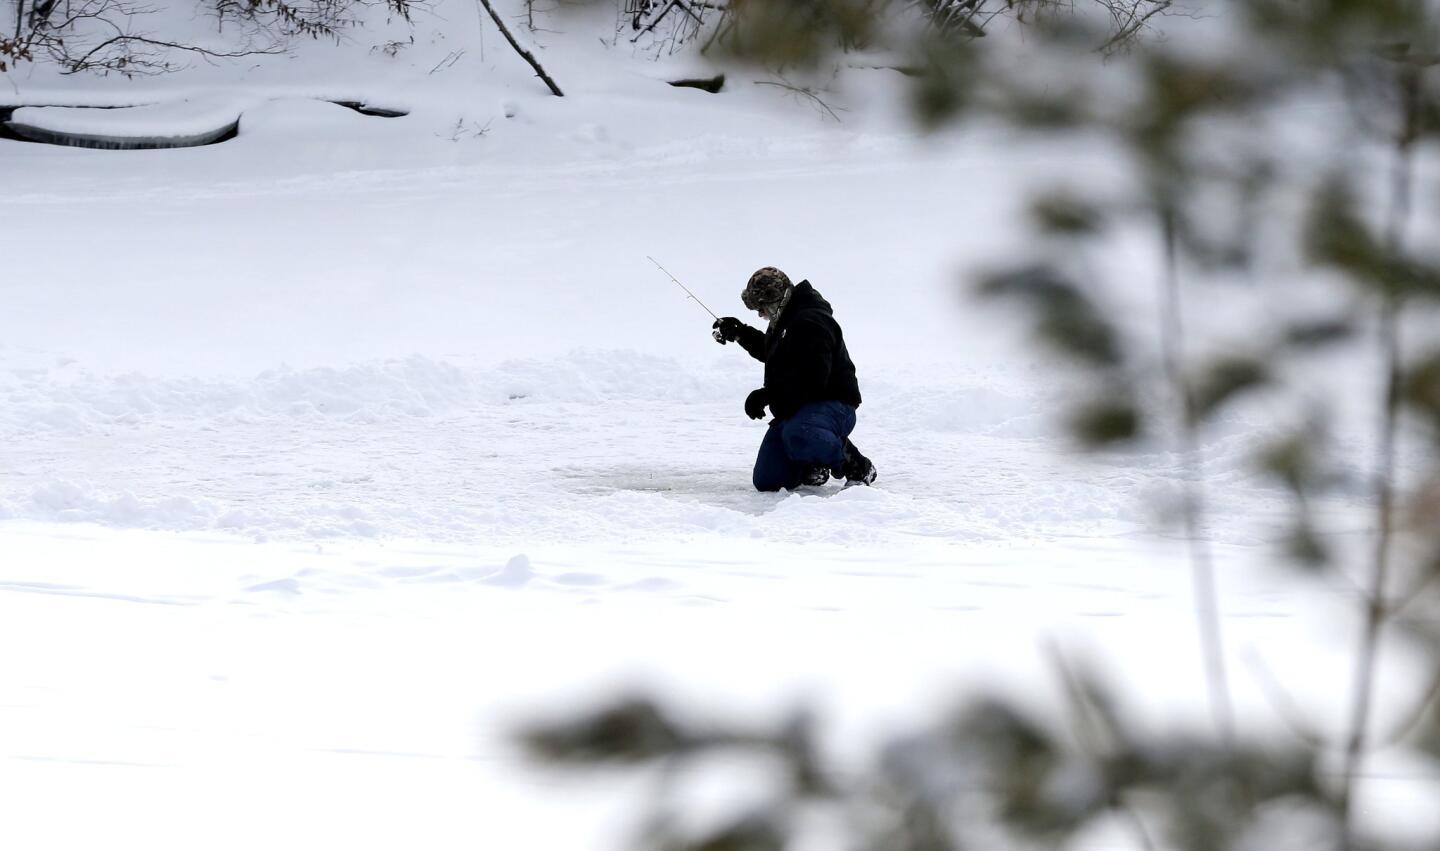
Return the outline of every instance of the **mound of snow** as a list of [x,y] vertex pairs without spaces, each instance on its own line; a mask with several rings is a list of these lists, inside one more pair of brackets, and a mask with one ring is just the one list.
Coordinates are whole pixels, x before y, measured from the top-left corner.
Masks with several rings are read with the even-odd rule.
[[363,131],[356,128],[360,125],[370,126],[370,119],[349,108],[333,103],[306,98],[280,98],[255,105],[245,111],[239,120],[239,132],[246,137],[261,136],[278,136],[290,139],[310,139],[319,136],[354,136]]
[[128,528],[193,529],[208,527],[215,512],[213,506],[203,499],[194,500],[179,495],[152,500],[141,498],[129,493],[114,495],[99,494],[87,487],[73,482],[61,480],[47,482],[32,489],[29,508],[22,515],[54,522],[91,522]]
[[518,588],[527,584],[535,577],[535,573],[526,554],[520,554],[511,558],[506,565],[494,573],[478,581],[483,584],[511,588]]

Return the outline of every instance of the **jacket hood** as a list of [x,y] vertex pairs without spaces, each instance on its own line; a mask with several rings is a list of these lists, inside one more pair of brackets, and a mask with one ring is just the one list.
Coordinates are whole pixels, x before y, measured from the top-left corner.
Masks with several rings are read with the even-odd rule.
[[817,310],[828,316],[833,316],[833,311],[831,306],[811,284],[808,280],[804,280],[794,286],[790,300],[786,307],[785,314],[787,319],[796,316],[803,311]]

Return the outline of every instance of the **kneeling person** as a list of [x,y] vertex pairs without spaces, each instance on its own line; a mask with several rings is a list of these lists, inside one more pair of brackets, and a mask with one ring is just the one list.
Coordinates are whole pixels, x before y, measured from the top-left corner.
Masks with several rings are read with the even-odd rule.
[[876,477],[875,467],[849,440],[861,399],[855,370],[830,305],[807,280],[795,285],[782,271],[770,266],[756,271],[742,292],[742,302],[769,324],[765,332],[749,326],[732,316],[714,322],[714,337],[719,343],[735,342],[765,365],[763,387],[752,392],[745,401],[745,411],[752,419],[763,419],[767,405],[774,417],[759,448],[752,483],[761,492],[824,484],[831,475],[846,477],[847,485],[872,483]]

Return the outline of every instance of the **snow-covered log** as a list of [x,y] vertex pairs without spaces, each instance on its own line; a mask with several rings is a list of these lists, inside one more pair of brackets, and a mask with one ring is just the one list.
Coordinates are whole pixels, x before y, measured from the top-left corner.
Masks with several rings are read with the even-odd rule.
[[258,100],[224,95],[129,107],[105,108],[33,106],[17,108],[5,126],[17,136],[32,141],[80,147],[111,149],[144,149],[198,146],[221,140],[235,133],[242,112]]

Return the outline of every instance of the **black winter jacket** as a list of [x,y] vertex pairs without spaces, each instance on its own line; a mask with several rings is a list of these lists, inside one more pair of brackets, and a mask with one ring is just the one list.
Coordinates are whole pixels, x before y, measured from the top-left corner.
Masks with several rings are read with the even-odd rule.
[[801,281],[794,289],[778,320],[766,332],[744,325],[736,340],[748,353],[765,364],[764,383],[772,413],[782,419],[792,416],[803,404],[820,401],[837,401],[857,407],[862,403],[855,368],[849,356],[840,327],[834,319],[831,305],[806,281]]

